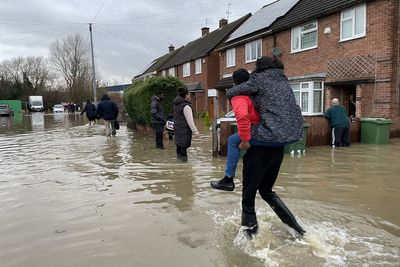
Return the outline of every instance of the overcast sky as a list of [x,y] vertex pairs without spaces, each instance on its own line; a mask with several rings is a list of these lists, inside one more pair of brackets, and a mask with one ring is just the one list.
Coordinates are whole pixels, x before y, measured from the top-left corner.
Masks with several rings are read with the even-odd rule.
[[254,13],[271,0],[160,0],[0,0],[0,61],[20,56],[48,56],[49,45],[56,40],[60,40],[73,33],[81,33],[85,38],[89,38],[88,23],[93,23],[93,36],[96,71],[101,73],[103,81],[114,84],[130,83],[131,78],[137,74],[154,59],[166,53],[170,43],[177,48],[201,36],[201,28],[207,25],[211,32],[217,28],[219,19],[226,18],[229,4],[229,23],[248,13]]

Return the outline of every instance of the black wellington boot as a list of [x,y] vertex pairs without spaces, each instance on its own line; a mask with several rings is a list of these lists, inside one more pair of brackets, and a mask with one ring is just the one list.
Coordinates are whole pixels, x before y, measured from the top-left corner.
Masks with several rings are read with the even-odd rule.
[[233,181],[233,178],[227,176],[223,176],[225,177],[218,181],[213,181],[210,183],[213,188],[215,189],[227,191],[233,191],[235,187],[235,185]]
[[302,236],[303,236],[306,231],[302,229],[303,228],[299,225],[294,216],[283,202],[276,193],[270,193],[272,194],[268,194],[268,198],[266,199],[265,199],[270,206],[278,216],[281,220],[281,221],[289,226],[295,230]]
[[258,226],[256,214],[248,214],[244,212],[242,212],[242,220],[241,225],[246,227],[246,229],[245,230],[249,237],[252,238],[252,235],[256,234],[258,230]]

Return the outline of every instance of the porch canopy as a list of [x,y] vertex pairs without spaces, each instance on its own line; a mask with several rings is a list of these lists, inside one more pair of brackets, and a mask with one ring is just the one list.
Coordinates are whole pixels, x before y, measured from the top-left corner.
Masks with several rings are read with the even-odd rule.
[[202,92],[204,91],[204,87],[202,83],[200,82],[196,82],[194,83],[190,83],[186,84],[187,87],[189,92]]
[[225,91],[225,90],[230,88],[233,87],[233,83],[234,84],[232,76],[228,77],[223,78],[217,82],[217,84],[213,87],[216,89],[220,91]]

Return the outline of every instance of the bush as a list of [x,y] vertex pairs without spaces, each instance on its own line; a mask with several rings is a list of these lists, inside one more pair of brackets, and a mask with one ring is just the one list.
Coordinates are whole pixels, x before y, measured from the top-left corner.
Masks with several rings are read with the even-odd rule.
[[146,125],[150,125],[150,109],[151,97],[158,91],[164,92],[164,98],[161,104],[164,110],[165,117],[166,116],[173,113],[173,100],[177,95],[177,87],[184,84],[175,77],[165,77],[157,76],[143,82],[136,82],[124,92],[123,101],[129,117],[137,123]]

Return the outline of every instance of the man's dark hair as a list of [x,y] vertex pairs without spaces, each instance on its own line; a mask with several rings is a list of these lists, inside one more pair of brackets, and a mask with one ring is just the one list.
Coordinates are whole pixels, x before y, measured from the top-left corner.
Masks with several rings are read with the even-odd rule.
[[182,85],[180,87],[179,85],[177,92],[178,90],[178,95],[184,98],[188,93],[188,90],[186,86]]
[[161,91],[156,91],[155,94],[158,98],[160,96],[164,93]]
[[262,72],[268,69],[284,69],[284,64],[277,58],[263,56],[259,58],[258,58],[255,64],[256,66],[255,72]]
[[248,71],[246,69],[240,68],[233,73],[232,77],[235,84],[238,85],[249,80],[250,75]]

